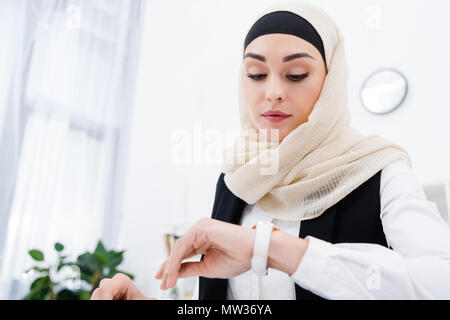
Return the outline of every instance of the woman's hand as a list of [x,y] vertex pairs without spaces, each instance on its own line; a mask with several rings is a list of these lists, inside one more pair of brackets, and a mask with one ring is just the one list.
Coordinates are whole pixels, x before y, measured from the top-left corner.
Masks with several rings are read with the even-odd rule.
[[[202,218],[189,230],[180,238],[176,242],[172,249],[171,255],[165,260],[159,269],[155,277],[162,280],[161,287],[163,290],[174,287],[178,278],[182,278],[196,276],[201,276],[211,278],[228,278],[236,276],[250,270],[251,266],[251,258],[253,254],[253,245],[255,230],[230,223],[208,218]],[[182,263],[182,261],[198,254],[204,254],[203,260],[199,262],[188,262]]]
[[134,284],[129,277],[121,273],[117,273],[113,278],[109,279],[106,278],[101,280],[98,288],[95,289],[90,299],[91,300],[157,300],[157,299],[144,296],[144,295]]

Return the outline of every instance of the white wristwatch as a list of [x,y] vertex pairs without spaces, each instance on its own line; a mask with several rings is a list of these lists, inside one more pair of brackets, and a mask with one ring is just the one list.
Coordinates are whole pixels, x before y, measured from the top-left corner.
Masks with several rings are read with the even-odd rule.
[[270,239],[272,231],[280,230],[270,222],[263,222],[259,221],[256,225],[251,228],[256,228],[256,231],[254,240],[253,255],[251,261],[251,267],[254,273],[259,276],[264,276],[268,274],[267,262],[269,249]]

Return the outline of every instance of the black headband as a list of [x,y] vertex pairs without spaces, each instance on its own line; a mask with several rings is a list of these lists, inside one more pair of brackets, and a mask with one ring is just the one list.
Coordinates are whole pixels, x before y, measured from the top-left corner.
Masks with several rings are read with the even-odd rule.
[[320,36],[313,26],[306,20],[300,16],[288,11],[277,11],[266,14],[262,17],[252,26],[245,39],[244,52],[249,43],[258,37],[267,34],[277,33],[290,34],[301,38],[309,42],[316,47],[321,54],[326,65],[326,62],[323,43]]

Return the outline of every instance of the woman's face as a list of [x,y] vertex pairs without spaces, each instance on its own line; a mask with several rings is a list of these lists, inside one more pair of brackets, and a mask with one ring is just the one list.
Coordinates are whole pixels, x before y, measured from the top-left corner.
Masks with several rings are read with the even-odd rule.
[[[320,52],[310,43],[298,37],[287,34],[268,34],[257,38],[248,45],[244,53],[244,70],[243,87],[245,98],[248,104],[250,117],[257,128],[262,129],[278,129],[280,142],[293,130],[307,121],[312,109],[319,97],[326,75],[326,67]],[[280,115],[269,115],[273,112],[281,112]]]

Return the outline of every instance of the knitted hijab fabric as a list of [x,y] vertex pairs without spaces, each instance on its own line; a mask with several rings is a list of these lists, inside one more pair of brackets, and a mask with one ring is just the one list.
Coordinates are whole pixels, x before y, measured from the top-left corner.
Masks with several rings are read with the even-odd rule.
[[[231,192],[249,204],[256,204],[263,213],[275,219],[298,221],[315,218],[345,197],[379,171],[398,159],[403,158],[412,166],[408,153],[400,146],[377,135],[363,135],[350,126],[350,115],[348,107],[348,69],[345,54],[343,37],[337,25],[324,11],[304,1],[298,0],[279,3],[265,9],[257,15],[252,26],[263,16],[276,11],[289,11],[307,20],[317,31],[323,41],[326,66],[328,71],[320,94],[307,121],[293,130],[279,143],[274,143],[261,134],[254,134],[261,131],[251,121],[243,92],[244,63],[242,62],[239,75],[239,109],[241,130],[235,143],[224,150],[224,162],[222,170],[225,174],[224,181]],[[268,159],[276,165],[276,170],[267,169]],[[246,47],[243,41],[243,53]]]

